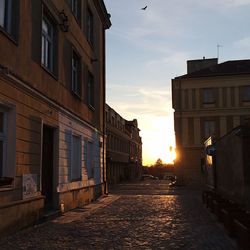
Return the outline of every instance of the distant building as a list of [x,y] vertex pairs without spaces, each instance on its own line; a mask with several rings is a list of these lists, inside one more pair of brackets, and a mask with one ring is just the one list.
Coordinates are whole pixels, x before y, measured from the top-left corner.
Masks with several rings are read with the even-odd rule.
[[105,30],[111,26],[110,17],[102,0],[71,1],[39,0],[13,1],[3,0],[0,3],[0,222],[0,231],[13,231],[30,224],[41,217],[43,211],[50,209],[65,211],[86,204],[103,193],[105,188],[105,126]]
[[139,134],[140,131],[138,127],[137,120],[128,121],[121,117],[116,111],[106,104],[106,122],[107,144],[106,158],[107,170],[107,179],[109,184],[114,184],[118,183],[122,181],[136,179],[141,175],[142,167],[142,143],[141,138]]
[[174,111],[174,116],[177,156],[175,163],[175,167],[180,179],[182,179],[186,182],[191,183],[201,183],[201,159],[203,156],[203,143],[211,135],[216,138],[221,137],[238,125],[243,124],[250,118],[250,60],[245,60],[229,61],[218,64],[217,58],[209,59],[205,59],[198,60],[187,61],[188,71],[186,75],[180,76],[172,80],[172,99]]

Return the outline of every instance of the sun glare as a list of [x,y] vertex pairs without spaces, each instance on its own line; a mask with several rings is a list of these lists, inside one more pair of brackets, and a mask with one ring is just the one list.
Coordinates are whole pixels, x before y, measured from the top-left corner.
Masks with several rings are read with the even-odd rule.
[[[176,156],[175,149],[174,151],[175,145],[175,138],[173,130],[172,120],[165,117],[154,117],[154,119],[149,119],[144,121],[144,123],[141,123],[142,127],[141,134],[143,142],[143,165],[151,165],[155,163],[159,157],[164,163],[169,164],[173,164]],[[145,125],[145,130],[144,128]]]

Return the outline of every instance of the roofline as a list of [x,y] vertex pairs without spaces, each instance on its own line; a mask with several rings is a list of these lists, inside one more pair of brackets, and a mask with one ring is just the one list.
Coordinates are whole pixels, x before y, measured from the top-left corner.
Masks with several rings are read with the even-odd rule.
[[105,29],[109,29],[111,26],[112,25],[110,19],[111,15],[108,13],[105,5],[103,0],[95,0],[93,1],[96,7],[100,14],[100,16],[103,22],[104,26]]
[[188,76],[188,74],[180,76],[174,78],[173,80],[178,79],[184,79],[199,78],[211,77],[215,77],[222,76],[220,77],[226,76],[239,75],[237,76],[246,75],[250,75],[250,72],[243,72],[241,73],[225,73],[227,74],[223,73],[219,74],[220,73],[214,74],[207,74],[196,76]]

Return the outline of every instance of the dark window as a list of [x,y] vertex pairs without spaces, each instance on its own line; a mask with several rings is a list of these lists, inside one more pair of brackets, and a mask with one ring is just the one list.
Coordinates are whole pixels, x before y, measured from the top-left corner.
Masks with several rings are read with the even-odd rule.
[[70,0],[70,4],[71,10],[74,15],[79,22],[80,20],[80,11],[81,7],[80,2],[82,1],[76,0]]
[[81,60],[79,56],[73,50],[72,57],[72,65],[71,70],[72,80],[71,78],[72,86],[72,90],[76,95],[81,96],[81,69],[80,71],[81,65]]
[[216,124],[214,120],[206,120],[208,121],[204,121],[204,131],[205,139],[206,139],[211,136],[215,136],[216,134]]
[[195,109],[196,107],[196,94],[195,89],[192,89],[192,108]]
[[231,87],[230,89],[231,95],[231,106],[234,107],[235,105],[235,87]]
[[6,161],[6,156],[5,158],[7,151],[6,153],[7,137],[7,123],[6,125],[7,119],[7,113],[3,111],[0,108],[0,177],[4,176],[4,172],[5,172],[7,166]]
[[90,9],[88,7],[87,12],[87,18],[86,23],[87,27],[86,28],[87,38],[88,42],[92,44],[93,45],[94,38],[93,35],[93,30],[94,26],[93,19],[93,15]]
[[15,143],[16,141],[16,137],[15,130],[16,132],[15,121],[15,110],[8,108],[10,107],[0,106],[0,177],[4,178],[0,178],[0,187],[9,185],[13,184],[15,173],[16,163],[15,165],[16,151]]
[[88,103],[93,109],[94,107],[94,78],[93,76],[89,71],[88,76]]
[[245,86],[241,88],[241,91],[242,101],[246,102],[250,102],[250,86]]
[[45,15],[43,15],[42,24],[42,39],[41,58],[41,62],[43,66],[47,68],[50,72],[54,72],[54,66],[55,60],[54,56],[55,50],[55,26],[53,22]]
[[5,29],[8,33],[11,33],[12,17],[12,0],[0,0],[0,26]]
[[0,0],[0,29],[1,29],[8,33],[12,39],[13,38],[16,42],[17,40],[18,29],[19,23],[19,0]]
[[215,93],[213,88],[207,88],[203,89],[203,103],[206,104],[210,104],[215,103]]

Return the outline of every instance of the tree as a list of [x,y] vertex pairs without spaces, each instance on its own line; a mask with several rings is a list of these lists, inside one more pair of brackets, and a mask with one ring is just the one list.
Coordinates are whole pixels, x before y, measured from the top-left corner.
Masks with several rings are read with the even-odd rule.
[[154,167],[159,167],[163,165],[163,161],[159,158],[158,158],[154,165]]

